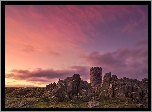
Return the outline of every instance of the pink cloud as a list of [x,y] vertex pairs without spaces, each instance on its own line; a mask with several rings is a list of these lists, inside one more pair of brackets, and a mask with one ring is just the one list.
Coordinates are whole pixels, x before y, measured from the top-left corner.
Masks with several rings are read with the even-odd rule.
[[67,70],[60,70],[46,69],[42,69],[40,68],[36,69],[33,71],[26,70],[14,69],[10,71],[11,73],[5,75],[5,78],[11,78],[17,80],[26,80],[28,82],[40,83],[43,84],[50,83],[51,80],[52,82],[54,78],[54,82],[57,79],[65,79],[66,77],[70,77],[74,74],[80,74],[82,80],[86,80],[89,79],[89,71],[90,67],[82,66],[71,66],[71,69]]
[[22,50],[26,52],[31,52],[35,51],[35,48],[34,47],[30,45],[26,45],[26,47]]
[[46,49],[49,54],[52,55],[57,56],[61,56],[61,54],[53,50],[49,47],[46,48]]

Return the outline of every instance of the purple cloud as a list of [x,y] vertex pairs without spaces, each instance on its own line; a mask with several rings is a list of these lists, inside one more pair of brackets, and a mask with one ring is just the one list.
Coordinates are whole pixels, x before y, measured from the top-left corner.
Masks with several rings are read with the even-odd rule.
[[137,45],[142,47],[135,47],[134,49],[124,48],[120,48],[115,51],[111,52],[108,52],[104,54],[100,54],[99,52],[95,51],[87,55],[82,55],[81,58],[83,58],[90,64],[94,66],[99,66],[103,68],[103,73],[110,72],[111,72],[119,77],[123,77],[134,78],[141,80],[143,78],[148,77],[148,48],[142,45],[147,43],[144,41],[140,41],[136,43],[138,44]]
[[82,80],[87,80],[89,77],[89,68],[91,67],[79,66],[71,66],[71,69],[69,70],[61,70],[45,69],[46,70],[39,68],[35,69],[34,71],[24,70],[20,70],[14,69],[10,71],[11,73],[5,75],[6,78],[10,78],[18,80],[25,80],[31,82],[38,82],[42,84],[42,83],[46,84],[47,83],[51,83],[49,82],[53,79],[65,79],[66,77],[70,77],[74,74],[80,74]]

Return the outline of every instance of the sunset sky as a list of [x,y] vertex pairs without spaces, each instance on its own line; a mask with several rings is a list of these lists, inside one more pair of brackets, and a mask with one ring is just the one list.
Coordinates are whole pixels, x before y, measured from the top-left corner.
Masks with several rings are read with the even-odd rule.
[[148,6],[146,5],[83,5],[14,5],[6,5],[5,8],[5,86],[38,86],[42,87],[46,85],[71,76],[74,74],[80,74],[82,80],[85,80],[89,82],[90,74],[90,67],[102,67],[102,76],[108,72],[118,76],[118,78],[126,77],[140,80],[148,77]]

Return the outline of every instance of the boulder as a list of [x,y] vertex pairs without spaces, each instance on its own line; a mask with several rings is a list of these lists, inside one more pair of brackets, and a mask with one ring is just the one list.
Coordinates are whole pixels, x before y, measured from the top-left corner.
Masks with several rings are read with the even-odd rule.
[[79,74],[74,74],[72,78],[72,94],[77,94],[80,90],[81,89],[80,85],[80,81],[81,79]]
[[89,101],[88,103],[88,107],[91,108],[93,108],[99,106],[99,102],[97,101]]
[[110,83],[111,79],[111,72],[107,73],[105,73],[103,81],[105,81],[102,83],[106,82],[104,83]]
[[[92,96],[92,92],[91,85],[86,81],[82,81],[79,74],[75,74],[71,77],[68,77],[64,80],[60,80],[60,78],[57,84],[56,83],[56,88],[51,91],[51,95],[54,96],[53,98],[55,97],[55,100],[60,101],[64,101],[73,100],[75,101],[79,99],[80,100],[86,101],[90,100],[91,96]],[[52,100],[53,102],[54,100],[54,99]]]
[[118,80],[117,76],[116,75],[112,75],[111,80],[111,81],[115,81]]
[[102,96],[108,96],[108,89],[110,88],[111,78],[111,72],[107,73],[105,73],[101,87],[101,92],[99,96],[101,97]]
[[143,104],[136,104],[136,107],[139,108],[143,108]]
[[140,94],[136,92],[132,92],[131,94],[131,98],[135,101],[139,101],[141,99],[141,95]]

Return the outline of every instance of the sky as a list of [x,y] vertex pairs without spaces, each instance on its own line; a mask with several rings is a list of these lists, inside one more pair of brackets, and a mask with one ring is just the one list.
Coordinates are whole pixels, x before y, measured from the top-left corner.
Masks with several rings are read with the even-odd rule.
[[105,73],[111,72],[112,75],[117,75],[118,78],[126,77],[140,80],[144,78],[148,78],[148,5],[6,5],[5,8],[5,86],[11,87],[12,86],[31,86],[44,87],[48,84],[56,82],[60,79],[65,79],[66,77],[70,77],[74,74],[80,74],[81,79],[90,82],[90,67],[102,67],[102,78]]

